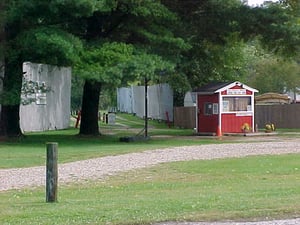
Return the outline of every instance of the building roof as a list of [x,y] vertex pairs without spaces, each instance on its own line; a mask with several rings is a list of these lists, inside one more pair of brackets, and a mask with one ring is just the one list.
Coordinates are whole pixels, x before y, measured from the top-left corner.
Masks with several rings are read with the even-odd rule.
[[195,92],[203,94],[212,94],[224,91],[225,90],[233,87],[237,85],[242,87],[240,88],[243,88],[254,92],[258,92],[258,90],[252,88],[246,85],[241,83],[238,81],[232,82],[233,81],[229,82],[215,82],[209,83],[196,89],[192,91]]
[[199,87],[192,91],[194,92],[201,92],[214,93],[218,90],[232,83],[233,82],[213,82],[209,83],[200,87]]

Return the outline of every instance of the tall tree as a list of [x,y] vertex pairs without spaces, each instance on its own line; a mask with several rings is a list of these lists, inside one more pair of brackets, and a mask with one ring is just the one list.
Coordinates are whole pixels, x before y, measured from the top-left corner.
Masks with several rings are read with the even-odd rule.
[[1,102],[0,135],[5,136],[17,136],[21,135],[19,123],[19,113],[20,95],[22,79],[22,62],[29,61],[44,63],[55,64],[59,66],[67,65],[71,65],[78,60],[78,55],[82,48],[81,41],[69,32],[69,27],[70,21],[75,20],[80,16],[89,16],[97,5],[97,1],[88,1],[84,0],[72,1],[45,1],[47,0],[34,1],[8,0],[6,1],[1,1],[1,6],[5,15],[3,37],[1,41],[4,46],[4,52],[3,60],[5,69],[3,81],[3,89],[1,93]]
[[268,57],[264,57],[259,60],[255,62],[255,68],[251,77],[250,76],[249,84],[258,89],[262,93],[271,92],[282,93],[284,94],[290,91],[296,92],[297,89],[300,85],[300,66],[295,61],[279,58],[275,56],[269,55]]
[[96,44],[87,48],[81,62],[76,68],[76,73],[85,79],[82,102],[82,109],[81,116],[82,116],[80,128],[80,134],[89,135],[99,135],[98,118],[98,107],[100,94],[103,84],[109,84],[114,87],[121,82],[122,76],[122,72],[119,68],[119,66],[129,60],[132,54],[133,50],[132,46],[121,43],[111,43],[107,42],[103,44]]
[[280,93],[284,94],[291,91],[297,91],[297,89],[300,85],[300,64],[292,57],[287,58],[283,56],[277,55],[262,48],[259,42],[254,41],[248,45],[247,50],[249,57],[248,65],[247,69],[248,73],[244,81],[248,83],[253,87],[259,90],[260,93],[273,92]]
[[[160,71],[167,70],[171,67],[169,61],[173,61],[177,60],[176,56],[183,49],[189,48],[181,38],[175,37],[172,31],[176,16],[158,1],[146,0],[142,1],[138,0],[121,0],[112,2],[108,11],[95,11],[92,16],[86,19],[86,30],[85,37],[87,44],[88,51],[86,55],[89,59],[84,60],[83,68],[87,68],[86,72],[80,71],[78,74],[85,76],[85,85],[83,95],[80,134],[89,135],[98,135],[99,131],[97,118],[99,98],[101,88],[108,85],[112,88],[133,78],[137,79],[141,76],[153,76]],[[92,59],[88,56],[92,52]]]
[[164,4],[179,14],[184,25],[178,30],[188,38],[193,46],[186,56],[185,64],[181,64],[181,69],[188,79],[193,87],[206,83],[212,80],[227,80],[238,79],[246,74],[247,55],[245,55],[244,49],[248,41],[258,38],[265,48],[277,54],[284,54],[290,56],[298,52],[299,44],[299,23],[296,16],[295,10],[291,10],[291,7],[296,8],[297,1],[291,0],[282,1],[286,3],[267,4],[261,7],[252,8],[244,4],[238,0],[207,0],[201,1],[163,0]]
[[[172,21],[176,20],[176,16],[166,8],[159,1],[145,0],[121,0],[115,1],[105,0],[101,1],[93,0],[72,0],[62,1],[58,0],[48,1],[44,0],[36,1],[8,0],[0,3],[5,12],[5,28],[4,32],[5,42],[4,60],[5,66],[5,75],[3,81],[3,89],[1,96],[2,111],[0,122],[0,135],[20,135],[19,118],[19,111],[20,93],[22,78],[22,61],[29,61],[52,64],[63,66],[82,65],[86,63],[90,75],[85,72],[83,75],[86,79],[83,96],[82,128],[79,133],[86,134],[98,134],[96,111],[98,111],[98,100],[100,91],[103,84],[111,84],[114,79],[116,84],[118,79],[115,75],[117,70],[121,73],[120,66],[116,68],[116,63],[109,61],[117,55],[112,53],[110,58],[104,58],[97,53],[101,47],[106,50],[112,47],[111,53],[123,44],[134,44],[136,50],[135,55],[141,54],[162,55],[168,52],[176,53],[175,49],[181,48],[184,44],[183,40],[174,36],[170,28]],[[104,60],[107,65],[100,62],[102,71],[97,71],[100,67],[95,65],[97,60]],[[117,58],[123,54],[119,50]],[[87,62],[88,57],[91,56],[92,60]],[[112,70],[113,66],[117,69]],[[115,45],[112,43],[121,43]],[[122,61],[117,63],[121,65]]]

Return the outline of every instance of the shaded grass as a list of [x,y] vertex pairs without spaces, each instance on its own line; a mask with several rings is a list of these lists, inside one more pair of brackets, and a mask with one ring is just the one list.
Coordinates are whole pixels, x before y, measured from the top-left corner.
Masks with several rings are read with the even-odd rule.
[[207,221],[240,220],[256,220],[300,216],[300,170],[299,166],[300,154],[293,155],[249,157],[240,159],[228,159],[205,161],[198,161],[167,163],[150,168],[123,173],[95,183],[90,182],[78,185],[62,185],[59,189],[59,202],[53,204],[45,203],[44,190],[40,189],[4,192],[0,193],[0,224],[146,224],[161,221]]
[[[118,113],[117,116],[117,123],[119,123],[127,125],[131,127],[132,127],[135,125],[140,128],[144,127],[144,119],[142,119],[132,114],[122,113]],[[167,125],[166,121],[159,120],[155,120],[149,119],[148,122],[149,128],[153,127],[158,129],[167,127]]]

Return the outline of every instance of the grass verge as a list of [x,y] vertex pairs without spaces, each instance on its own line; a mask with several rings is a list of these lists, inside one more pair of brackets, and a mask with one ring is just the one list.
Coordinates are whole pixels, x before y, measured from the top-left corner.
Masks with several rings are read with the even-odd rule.
[[161,221],[194,221],[259,220],[300,216],[300,170],[299,166],[300,154],[293,155],[249,157],[239,159],[228,159],[205,161],[198,161],[167,163],[148,168],[120,174],[98,182],[72,185],[63,185],[59,187],[58,203],[45,203],[45,194],[43,189],[12,191],[0,193],[0,224],[112,224],[148,224]]

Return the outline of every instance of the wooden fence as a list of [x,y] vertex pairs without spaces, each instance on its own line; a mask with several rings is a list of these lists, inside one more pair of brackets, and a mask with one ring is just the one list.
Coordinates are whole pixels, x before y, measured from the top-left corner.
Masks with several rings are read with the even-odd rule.
[[272,123],[278,128],[300,128],[300,104],[285,104],[281,105],[256,105],[255,108],[255,122],[258,126],[260,128],[264,128],[266,123]]
[[[281,105],[255,105],[255,122],[258,126],[258,128],[264,128],[266,123],[274,123],[277,128],[300,128],[300,104],[285,104]],[[196,127],[196,115],[195,113],[196,107],[174,107],[174,126],[176,127],[192,129]]]
[[175,127],[186,128],[190,128],[192,129],[196,127],[196,112],[195,114],[196,107],[174,107],[174,125]]

